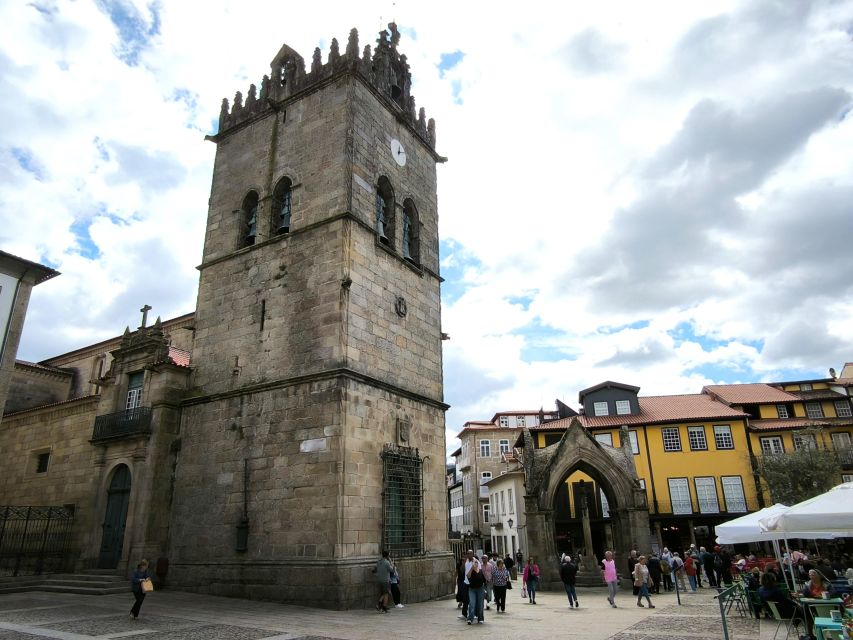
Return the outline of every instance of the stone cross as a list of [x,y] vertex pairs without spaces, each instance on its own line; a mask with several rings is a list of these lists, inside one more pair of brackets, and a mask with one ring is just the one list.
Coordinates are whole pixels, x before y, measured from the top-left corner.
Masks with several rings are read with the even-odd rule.
[[145,304],[140,310],[142,314],[142,320],[140,328],[145,328],[147,323],[147,317],[148,311],[153,308],[149,305]]

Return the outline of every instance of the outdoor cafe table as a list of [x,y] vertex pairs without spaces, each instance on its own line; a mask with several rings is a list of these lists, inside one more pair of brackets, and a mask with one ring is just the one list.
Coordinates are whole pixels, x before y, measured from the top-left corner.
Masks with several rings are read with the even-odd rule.
[[814,619],[814,632],[817,640],[824,640],[823,630],[841,630],[842,628],[841,621],[834,621],[828,617],[819,617]]

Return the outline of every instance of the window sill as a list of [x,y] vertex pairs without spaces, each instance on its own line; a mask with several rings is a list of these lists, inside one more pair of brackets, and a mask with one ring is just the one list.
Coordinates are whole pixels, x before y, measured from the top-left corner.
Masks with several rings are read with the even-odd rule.
[[414,263],[411,261],[404,258],[391,247],[380,241],[379,236],[375,234],[375,245],[390,256],[403,263],[407,267],[420,276],[418,277],[423,277],[424,273],[423,267]]

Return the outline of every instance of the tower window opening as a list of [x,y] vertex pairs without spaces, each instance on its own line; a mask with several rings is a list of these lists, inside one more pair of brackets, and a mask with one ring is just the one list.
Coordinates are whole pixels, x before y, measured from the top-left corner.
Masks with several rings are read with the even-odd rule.
[[273,209],[275,217],[273,224],[275,233],[280,234],[289,233],[292,219],[292,183],[290,179],[285,177],[280,180],[275,189]]
[[251,246],[255,244],[257,233],[257,219],[259,203],[258,194],[254,191],[250,191],[244,199],[242,208],[243,222],[243,235],[242,233],[243,246]]
[[394,247],[394,218],[395,206],[393,190],[389,181],[384,176],[379,179],[377,187],[375,206],[375,229],[380,242],[386,245]]
[[403,244],[402,248],[403,252],[403,258],[415,264],[420,264],[419,235],[419,219],[416,207],[411,199],[406,199],[404,203],[403,214]]

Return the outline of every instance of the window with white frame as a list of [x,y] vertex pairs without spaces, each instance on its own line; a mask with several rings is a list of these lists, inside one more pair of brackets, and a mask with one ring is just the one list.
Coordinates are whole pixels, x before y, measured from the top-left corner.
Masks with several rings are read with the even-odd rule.
[[732,513],[742,513],[747,511],[747,507],[743,487],[742,478],[738,476],[721,476],[721,483],[727,512]]
[[795,434],[793,437],[793,442],[795,451],[798,451],[806,449],[814,450],[817,448],[816,439],[814,434]]
[[505,492],[501,490],[500,495],[500,511],[501,515],[506,514],[505,496]]
[[628,436],[631,448],[632,453],[635,455],[639,455],[639,448],[637,432],[632,430],[633,431],[628,431]]
[[601,433],[594,436],[597,441],[608,446],[612,446],[612,433]]
[[820,402],[809,402],[805,404],[807,417],[811,419],[818,419],[824,417],[823,411]]
[[700,513],[706,514],[713,513],[719,513],[719,504],[716,489],[715,479],[712,477],[696,477],[694,480]]
[[834,402],[837,417],[853,417],[853,411],[851,411],[851,406],[848,400],[838,400]]
[[813,385],[810,383],[802,383],[800,386],[800,390],[803,391],[809,391],[813,390]]
[[487,482],[492,479],[492,473],[490,472],[481,472],[481,474],[480,485],[484,485]]
[[472,508],[470,505],[463,508],[463,525],[471,525]]
[[785,419],[789,418],[789,414],[786,405],[782,404],[776,405],[778,418]]
[[594,416],[605,416],[609,415],[608,402],[594,402]]
[[759,439],[761,449],[763,454],[780,454],[784,452],[784,448],[782,438],[778,436],[767,436]]
[[137,372],[129,375],[128,378],[128,387],[126,399],[126,409],[131,410],[140,406],[141,404],[143,388],[144,376],[144,372]]
[[639,480],[638,479],[641,489],[646,490],[646,483],[645,479],[641,478]]
[[690,514],[693,512],[688,481],[687,478],[669,478],[668,482],[673,515]]
[[512,514],[514,513],[514,508],[513,491],[512,487],[507,490],[508,495],[509,509],[509,513]]
[[504,439],[499,441],[499,449],[500,453],[504,454],[509,453],[510,449],[509,440]]
[[626,400],[617,400],[615,404],[616,406],[616,415],[630,415],[631,409],[630,401]]
[[734,449],[734,445],[731,428],[729,425],[716,425],[713,427],[716,450],[727,450]]
[[516,421],[517,426],[520,427],[525,427],[526,425],[526,421],[525,416],[517,416]]
[[687,430],[688,432],[688,439],[691,451],[708,450],[704,426],[688,426]]
[[839,432],[833,433],[831,435],[834,450],[846,450],[851,448],[851,437],[850,433],[846,432]]
[[680,436],[680,432],[678,427],[674,427],[670,428],[661,428],[664,447],[664,450],[670,452],[682,450]]
[[499,423],[500,427],[509,427],[509,417],[504,415],[503,415],[499,417]]
[[480,457],[486,458],[490,456],[490,440],[480,440],[479,447],[480,445]]
[[483,507],[483,522],[485,523],[489,523],[490,521],[490,508],[489,504],[484,504]]

